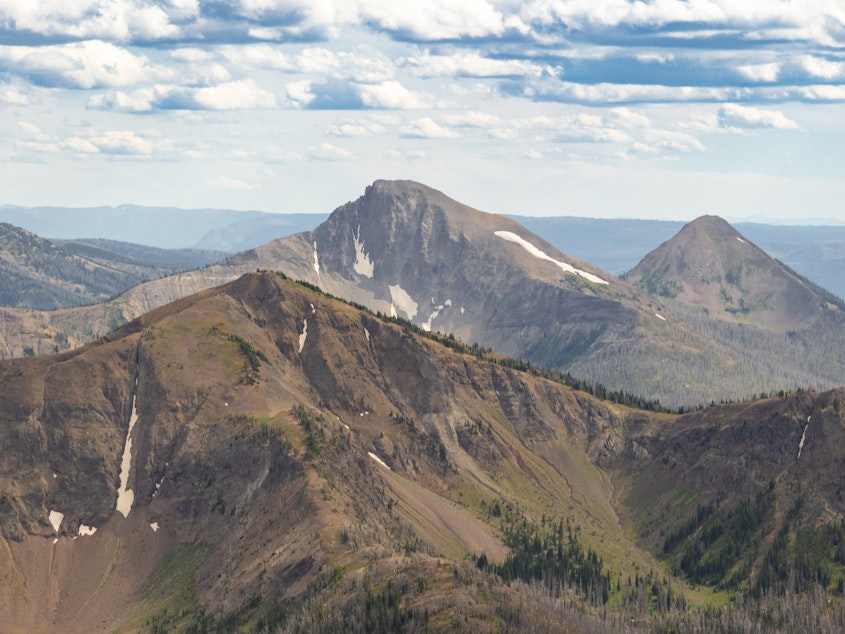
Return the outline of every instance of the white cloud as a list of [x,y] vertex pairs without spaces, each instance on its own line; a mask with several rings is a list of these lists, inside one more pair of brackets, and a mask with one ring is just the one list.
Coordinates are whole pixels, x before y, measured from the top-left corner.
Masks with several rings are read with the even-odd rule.
[[669,52],[665,52],[647,51],[649,52],[638,53],[634,56],[637,60],[643,63],[649,63],[666,64],[675,60],[675,55]]
[[428,104],[397,81],[386,81],[378,84],[362,85],[358,87],[359,95],[364,106],[374,108],[401,109],[417,109],[426,107]]
[[626,154],[629,158],[636,155],[657,155],[669,158],[677,154],[700,153],[706,151],[706,147],[695,137],[685,132],[661,129],[654,129],[648,131],[643,140],[632,143]]
[[528,61],[515,59],[494,59],[482,56],[478,51],[465,51],[459,50],[449,55],[432,55],[428,52],[418,56],[403,58],[399,63],[412,69],[417,75],[427,78],[440,76],[455,77],[500,77],[519,76],[538,77],[545,73],[552,73],[555,69]]
[[100,152],[100,149],[90,140],[77,137],[73,137],[63,142],[62,147],[78,153],[89,154],[96,154]]
[[20,121],[16,124],[26,138],[32,141],[45,142],[51,140],[50,136],[44,133],[41,128],[34,124],[26,121]]
[[121,112],[138,113],[151,112],[162,95],[156,88],[146,88],[130,92],[116,91],[92,96],[87,103],[88,108],[96,110],[108,110]]
[[16,106],[24,106],[29,105],[30,101],[28,96],[13,88],[5,87],[0,89],[0,103],[3,103]]
[[738,72],[744,77],[755,82],[774,82],[777,80],[781,70],[781,65],[778,63],[764,63],[766,64],[742,65],[737,68]]
[[153,66],[145,56],[134,55],[126,50],[104,41],[91,40],[71,44],[36,47],[13,46],[0,48],[0,63],[5,63],[10,71],[23,75],[35,83],[51,86],[61,86],[85,89],[125,86],[141,83],[157,77],[167,76],[169,72],[161,67]]
[[209,50],[192,46],[188,47],[177,48],[169,52],[169,56],[174,59],[185,62],[194,63],[208,63],[215,59],[215,53]]
[[312,90],[312,86],[313,82],[309,80],[298,80],[300,81],[291,82],[286,85],[286,93],[289,99],[298,107],[306,107],[315,100],[316,96]]
[[661,0],[654,2],[630,2],[626,0],[530,0],[519,5],[519,14],[524,22],[532,26],[535,31],[557,25],[564,25],[571,30],[585,30],[596,26],[600,28],[619,27],[655,29],[673,23],[695,25],[699,31],[680,30],[672,32],[672,36],[692,38],[726,33],[741,38],[776,38],[796,41],[811,40],[827,45],[842,41],[842,26],[845,22],[845,6],[835,0],[820,0],[812,3],[801,0],[783,0],[776,2],[761,0]]
[[91,96],[86,107],[96,110],[109,110],[121,112],[142,113],[159,109],[176,110],[207,110],[216,111],[261,109],[274,108],[276,104],[275,96],[259,86],[251,79],[243,79],[201,87],[185,87],[169,85],[159,85],[130,92],[118,91]]
[[153,153],[154,149],[154,144],[148,139],[138,136],[135,132],[127,130],[115,130],[113,131],[108,131],[102,134],[93,136],[88,140],[99,149],[100,152],[111,154],[129,154],[148,155]]
[[171,39],[181,34],[180,28],[171,22],[171,17],[182,19],[196,17],[195,2],[167,2],[169,13],[155,3],[142,0],[115,0],[111,2],[101,2],[97,0],[69,0],[62,2],[28,2],[24,0],[1,3],[0,8],[0,24],[14,24],[16,29],[48,36],[67,36],[85,39],[109,39],[121,41]]
[[466,127],[488,129],[498,127],[503,125],[503,119],[499,116],[479,111],[473,111],[454,115],[448,115],[443,117],[444,122],[452,126],[459,127]]
[[403,128],[401,132],[401,136],[411,138],[418,138],[441,139],[454,138],[458,136],[456,133],[444,128],[428,117],[423,117],[413,121]]
[[615,107],[610,110],[612,118],[616,124],[622,127],[631,128],[649,128],[652,124],[649,118],[640,112],[635,111],[627,107]]
[[646,102],[657,103],[740,100],[751,95],[750,88],[684,86],[680,87],[649,84],[616,84],[604,82],[593,84],[582,84],[565,81],[556,82],[546,81],[542,83],[534,82],[524,87],[521,94],[527,98],[545,101],[556,101],[580,103],[609,104],[620,104],[636,102]]
[[386,128],[379,122],[367,119],[358,119],[353,121],[344,121],[335,123],[328,127],[327,133],[334,136],[345,137],[356,137],[371,136],[383,133]]
[[296,58],[296,64],[297,68],[300,72],[312,74],[327,74],[335,72],[341,68],[340,61],[335,53],[325,48],[319,47],[311,47],[303,50]]
[[311,157],[320,160],[337,161],[350,160],[354,158],[353,154],[344,148],[328,143],[322,143],[310,153]]
[[208,184],[216,188],[238,191],[248,191],[254,189],[252,185],[245,181],[224,176],[221,176],[208,181]]
[[18,143],[19,147],[35,151],[52,153],[67,151],[77,154],[102,154],[148,156],[170,149],[172,143],[154,130],[139,131],[125,130],[110,130],[103,132],[88,130],[83,134],[71,136],[63,139],[46,133],[37,126],[28,122],[19,122],[18,126],[25,137]]
[[815,77],[827,80],[832,80],[838,78],[842,78],[845,73],[845,63],[832,61],[825,59],[809,55],[805,55],[798,60],[801,67],[809,74]]
[[566,128],[560,131],[555,137],[557,141],[574,143],[581,142],[594,142],[598,143],[607,142],[614,142],[618,143],[630,141],[630,137],[624,132],[609,127],[587,126],[576,126],[571,128]]
[[799,87],[789,92],[793,97],[814,101],[845,101],[845,86],[839,85],[814,85],[816,86]]
[[231,110],[250,109],[273,108],[276,104],[275,98],[272,94],[258,86],[252,79],[244,79],[208,87],[200,88],[195,91],[193,96],[199,106],[209,110]]
[[720,107],[718,116],[720,125],[726,128],[763,128],[786,129],[799,129],[798,124],[788,118],[781,111],[765,110],[754,107],[748,107],[730,103],[726,103]]
[[485,0],[464,0],[460,3],[449,0],[407,0],[400,2],[389,0],[359,0],[360,13],[365,19],[373,22],[383,29],[414,39],[423,41],[468,38],[476,38],[502,35],[505,31],[505,19],[502,14],[492,3]]
[[229,62],[246,69],[260,68],[290,72],[296,69],[295,65],[279,46],[264,44],[254,44],[237,46],[228,45],[219,48],[219,53]]

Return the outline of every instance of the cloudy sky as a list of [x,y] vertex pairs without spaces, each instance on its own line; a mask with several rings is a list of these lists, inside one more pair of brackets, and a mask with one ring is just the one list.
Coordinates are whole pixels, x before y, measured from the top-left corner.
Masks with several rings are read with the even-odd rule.
[[362,194],[365,186],[379,177],[419,180],[479,209],[500,213],[689,219],[708,212],[733,220],[759,218],[783,222],[819,219],[845,223],[845,0],[57,0],[0,0],[0,204],[79,206],[132,204],[216,207],[285,212],[326,212]]

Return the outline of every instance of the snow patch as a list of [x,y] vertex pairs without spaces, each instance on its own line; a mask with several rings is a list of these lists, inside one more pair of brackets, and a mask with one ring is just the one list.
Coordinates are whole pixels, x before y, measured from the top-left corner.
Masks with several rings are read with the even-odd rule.
[[353,268],[355,272],[368,278],[372,278],[374,273],[374,263],[364,251],[364,244],[360,240],[360,226],[359,226],[356,234],[353,238],[354,246],[356,254],[356,258],[353,264]]
[[389,466],[378,456],[374,453],[372,452],[368,452],[368,455],[376,462],[388,470],[391,470]]
[[[435,318],[439,316],[440,312],[444,310],[447,306],[451,306],[451,300],[447,300],[442,305],[436,305],[433,311],[430,315],[427,321],[420,325],[425,331],[430,332],[432,328],[432,323]],[[431,302],[433,306],[435,303],[434,298],[432,298]]]
[[159,526],[158,522],[154,522],[150,524],[150,528],[155,532],[156,532],[159,530]]
[[56,479],[57,478],[57,474],[55,473],[52,474],[53,479]]
[[737,240],[745,245],[746,241],[740,237],[737,237]]
[[370,341],[370,334],[366,327],[365,329],[364,327],[364,331],[368,344]]
[[313,262],[313,267],[315,271],[318,276],[320,275],[320,266],[318,257],[317,244],[314,240],[313,247],[314,245]]
[[58,533],[60,527],[64,517],[64,514],[55,510],[51,510],[49,514],[49,520],[55,532]]
[[508,231],[495,231],[494,235],[503,239],[520,245],[530,254],[539,259],[549,261],[560,267],[563,271],[580,276],[589,281],[594,283],[608,285],[608,282],[592,274],[574,267],[567,263],[556,260],[552,258],[529,242],[513,233]]
[[667,321],[665,317],[658,313],[654,313],[655,317],[663,321]]
[[316,309],[314,305],[312,304],[310,304],[312,315],[316,313]]
[[299,352],[302,353],[304,346],[307,336],[307,321],[305,318],[303,321],[303,330],[299,337]]
[[124,518],[128,516],[134,501],[134,492],[127,488],[129,479],[131,464],[131,449],[132,443],[131,434],[134,426],[138,419],[136,407],[136,393],[133,397],[132,410],[124,449],[121,461],[120,477],[120,484],[117,492],[118,494],[116,510],[122,514]]
[[460,312],[463,316],[464,312],[465,314],[465,310],[464,306],[461,306],[460,308]]
[[805,424],[799,444],[798,452],[796,458],[799,459],[805,442],[806,437],[806,433],[810,422],[810,416],[808,416],[806,424]]
[[389,285],[392,302],[392,316],[397,316],[394,306],[406,313],[409,319],[413,319],[417,315],[418,305],[400,285]]
[[430,315],[427,321],[421,324],[422,329],[427,332],[430,332],[432,328],[432,322],[439,314],[440,310],[434,310]]
[[78,536],[90,536],[97,532],[97,527],[90,527],[84,524],[80,524],[78,532]]

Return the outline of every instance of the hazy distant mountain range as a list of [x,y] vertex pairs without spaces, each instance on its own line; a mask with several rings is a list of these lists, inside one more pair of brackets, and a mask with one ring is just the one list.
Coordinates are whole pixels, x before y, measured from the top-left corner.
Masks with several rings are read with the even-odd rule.
[[273,238],[311,229],[325,219],[325,214],[274,213],[215,209],[186,209],[129,205],[89,208],[49,207],[20,207],[5,205],[0,207],[0,222],[10,223],[46,238],[61,240],[95,238],[146,245],[166,249],[192,249],[223,251],[232,253],[263,244]]
[[0,306],[6,306],[49,310],[105,301],[142,282],[185,270],[201,267],[224,257],[224,253],[189,249],[167,250],[110,241],[93,240],[61,243],[52,242],[13,225],[0,223]]
[[[92,208],[30,207],[0,206],[0,222],[10,223],[46,238],[59,240],[94,238],[142,244],[165,249],[186,248],[234,253],[257,247],[272,239],[314,229],[329,216],[325,213],[275,213],[210,209],[153,208],[131,205]],[[630,270],[648,253],[677,233],[685,222],[626,219],[595,219],[575,217],[533,217],[525,215],[511,215],[515,220],[560,250],[617,276]],[[734,224],[736,229],[769,254],[841,298],[845,298],[845,226],[786,226],[747,222]]]

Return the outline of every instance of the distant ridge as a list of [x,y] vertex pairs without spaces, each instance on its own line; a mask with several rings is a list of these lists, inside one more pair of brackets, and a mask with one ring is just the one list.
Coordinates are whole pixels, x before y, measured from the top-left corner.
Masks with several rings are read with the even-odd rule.
[[[840,383],[845,360],[845,313],[836,299],[809,284],[795,286],[794,292],[820,298],[814,314],[778,311],[778,295],[759,297],[755,293],[781,288],[777,278],[760,273],[756,264],[744,264],[742,253],[761,255],[718,220],[708,231],[717,236],[699,240],[714,257],[726,242],[731,246],[718,263],[722,285],[705,289],[712,296],[727,293],[732,313],[714,315],[715,309],[678,301],[670,295],[683,289],[681,276],[669,257],[651,278],[654,292],[619,279],[562,252],[511,219],[473,209],[428,186],[411,181],[376,181],[357,199],[340,206],[316,229],[277,239],[204,268],[140,284],[109,303],[57,313],[8,314],[0,324],[0,354],[20,356],[28,345],[35,353],[104,336],[115,323],[130,320],[160,306],[257,270],[275,270],[380,313],[401,317],[426,330],[435,330],[538,366],[564,371],[578,378],[673,408],[799,388],[832,388]],[[730,294],[734,268],[738,288],[748,295]]]

